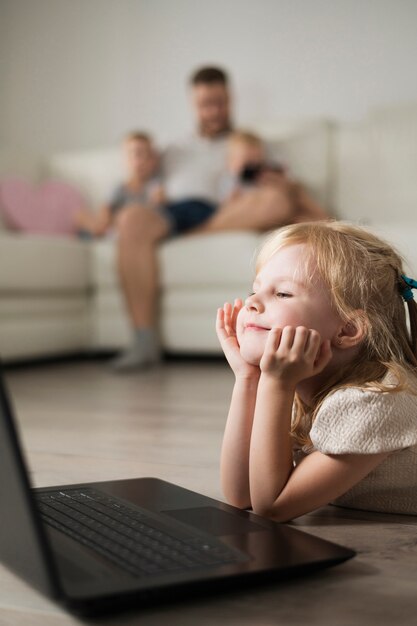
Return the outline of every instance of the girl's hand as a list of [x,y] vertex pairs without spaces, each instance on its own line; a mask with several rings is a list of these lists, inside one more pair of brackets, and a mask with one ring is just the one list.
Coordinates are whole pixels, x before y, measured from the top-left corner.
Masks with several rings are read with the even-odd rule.
[[236,377],[237,378],[259,378],[260,374],[260,370],[258,366],[250,364],[244,360],[240,353],[240,349],[236,334],[236,322],[239,311],[243,308],[243,303],[241,299],[236,299],[233,306],[228,302],[224,304],[224,307],[217,310],[216,327],[216,331],[222,348],[228,362]]
[[301,326],[297,327],[286,326],[282,329],[274,328],[270,331],[260,365],[261,372],[268,374],[294,388],[301,381],[320,373],[329,362],[332,356],[329,339],[322,343],[319,332]]

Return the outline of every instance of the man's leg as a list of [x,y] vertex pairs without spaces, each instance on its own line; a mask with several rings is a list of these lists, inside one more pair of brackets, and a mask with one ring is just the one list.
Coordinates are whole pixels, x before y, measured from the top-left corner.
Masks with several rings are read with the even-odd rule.
[[157,312],[158,278],[157,255],[157,244],[169,233],[169,223],[162,217],[147,207],[137,206],[127,207],[121,212],[116,224],[118,235],[117,259],[120,282],[125,298],[129,315],[134,329],[134,341],[128,350],[114,361],[114,368],[121,371],[142,367],[156,361],[159,355],[158,340],[155,327]]

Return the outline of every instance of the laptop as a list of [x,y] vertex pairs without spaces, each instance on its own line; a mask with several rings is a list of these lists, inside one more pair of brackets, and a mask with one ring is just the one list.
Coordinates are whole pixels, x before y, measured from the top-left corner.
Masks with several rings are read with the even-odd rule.
[[146,478],[32,488],[6,386],[0,369],[0,561],[45,595],[77,614],[92,615],[117,611],[126,607],[160,604],[173,599],[194,597],[198,594],[215,593],[235,587],[302,575],[346,561],[355,555],[355,551],[315,537],[284,524],[280,524],[157,478]]

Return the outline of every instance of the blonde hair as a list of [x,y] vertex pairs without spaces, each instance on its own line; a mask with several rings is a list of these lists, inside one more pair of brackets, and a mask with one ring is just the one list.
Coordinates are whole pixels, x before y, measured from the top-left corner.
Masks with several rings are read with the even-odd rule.
[[[282,247],[299,244],[306,244],[308,253],[314,262],[314,269],[328,288],[334,308],[342,320],[361,326],[364,336],[357,358],[342,370],[328,380],[325,386],[317,395],[311,417],[298,395],[295,404],[296,408],[291,433],[300,445],[311,444],[309,430],[324,399],[329,393],[344,387],[371,387],[382,392],[397,392],[409,387],[409,373],[416,377],[417,371],[417,303],[413,300],[407,302],[409,317],[409,329],[402,294],[407,285],[401,277],[404,272],[402,258],[390,244],[363,228],[342,222],[327,221],[295,224],[281,229],[271,234],[262,247],[257,258],[256,273]],[[387,373],[393,374],[389,384],[382,382]]]
[[150,148],[151,146],[152,148],[153,142],[151,135],[147,133],[142,131],[132,130],[125,134],[124,139],[124,141],[128,142],[131,141],[141,141],[148,144]]
[[263,141],[259,136],[255,134],[250,131],[244,130],[234,130],[229,136],[229,145],[240,143],[252,147],[263,148]]

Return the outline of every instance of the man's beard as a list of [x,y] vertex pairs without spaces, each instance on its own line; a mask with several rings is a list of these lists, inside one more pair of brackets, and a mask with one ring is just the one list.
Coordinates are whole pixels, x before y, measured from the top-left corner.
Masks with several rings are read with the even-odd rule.
[[200,135],[208,137],[220,137],[226,135],[230,133],[233,127],[231,120],[227,120],[223,126],[219,127],[214,131],[213,128],[210,124],[203,124],[205,123],[200,124],[199,131]]

